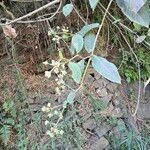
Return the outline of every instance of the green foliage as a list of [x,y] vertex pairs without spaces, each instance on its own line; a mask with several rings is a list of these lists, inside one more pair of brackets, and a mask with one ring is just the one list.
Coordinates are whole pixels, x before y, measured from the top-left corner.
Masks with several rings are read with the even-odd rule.
[[118,121],[116,126],[121,134],[121,139],[113,133],[109,135],[111,136],[110,137],[109,142],[111,143],[111,147],[112,149],[127,150],[125,149],[130,150],[147,150],[149,142],[149,138],[142,137],[144,136],[140,134],[139,134],[133,130],[128,131],[125,126],[125,125]]
[[116,1],[118,5],[121,9],[124,14],[132,21],[137,23],[148,28],[150,23],[150,17],[149,12],[150,14],[149,8],[149,4],[150,4],[149,0],[143,0],[145,1],[141,0],[133,1],[132,2],[127,0],[116,0]]
[[72,43],[71,41],[72,46],[76,51],[78,53],[82,50],[83,46],[84,43],[83,38],[80,34],[75,34],[72,38]]
[[104,58],[100,57],[94,55],[92,59],[92,65],[95,70],[107,79],[113,82],[119,83],[120,85],[121,81],[121,78],[119,74],[116,66],[108,61]]
[[63,13],[66,17],[67,16],[71,13],[73,9],[73,5],[71,4],[66,4],[63,8]]
[[5,123],[0,129],[0,137],[4,144],[7,145],[9,141],[11,133],[11,127],[9,125],[5,125]]
[[84,36],[90,31],[95,28],[98,28],[99,27],[99,23],[94,23],[90,24],[86,24],[86,25],[82,27],[82,29],[78,32],[77,33],[83,36]]
[[68,100],[64,101],[63,107],[66,108],[67,107],[67,103],[68,104],[72,105],[74,103],[75,95],[76,97],[76,92],[72,91],[68,94],[67,99]]
[[82,74],[81,68],[80,68],[78,64],[73,62],[69,62],[68,66],[72,72],[72,77],[75,82],[79,84],[81,80]]
[[0,138],[5,145],[7,145],[9,141],[11,134],[12,130],[11,132],[13,126],[15,125],[16,109],[13,102],[9,99],[7,98],[2,105],[2,112],[0,114],[1,118],[0,119],[1,120],[0,125]]
[[99,1],[100,0],[89,0],[90,7],[91,7],[93,11],[94,11]]
[[[78,54],[83,48],[84,45],[86,50],[89,53],[94,51],[95,50],[96,36],[93,34],[86,35],[84,39],[84,35],[88,33],[89,31],[98,26],[98,24],[92,24],[90,25],[85,25],[78,33],[73,35],[71,42],[71,49],[70,49],[73,54],[74,54],[74,49]],[[97,56],[92,53],[93,54],[88,57],[92,59],[92,65],[95,70],[107,79],[113,82],[119,83],[120,84],[121,82],[121,78],[118,71],[116,66],[113,64],[109,62],[105,59]],[[80,67],[75,63],[71,62],[70,61],[68,65],[72,72],[72,77],[75,82],[80,83],[82,77],[82,73]],[[84,59],[83,57],[82,61]]]
[[84,72],[85,64],[85,60],[81,60],[77,63],[80,68],[82,74]]
[[95,48],[94,46],[95,38],[96,38],[95,34],[89,34],[85,36],[84,41],[84,45],[85,49],[88,53],[92,52]]
[[[121,73],[125,76],[128,83],[135,81],[138,79],[137,65],[136,65],[135,61],[132,56],[130,52],[125,51],[123,55],[124,59],[123,60],[122,65],[120,69]],[[138,58],[141,70],[140,69],[141,73],[141,76],[143,80],[147,80],[149,78],[150,74],[150,64],[149,59],[150,61],[150,55],[148,51],[144,48],[139,48],[137,52],[136,50],[136,54]]]

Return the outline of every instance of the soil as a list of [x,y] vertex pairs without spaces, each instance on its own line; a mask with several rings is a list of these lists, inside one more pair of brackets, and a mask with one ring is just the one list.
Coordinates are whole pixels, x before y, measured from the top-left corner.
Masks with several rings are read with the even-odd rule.
[[[122,85],[112,83],[105,79],[91,68],[88,72],[85,79],[85,85],[87,93],[82,91],[76,101],[79,104],[75,107],[78,111],[77,117],[82,120],[79,126],[81,133],[85,139],[82,145],[82,149],[87,150],[98,150],[109,149],[112,147],[109,136],[113,135],[119,139],[124,139],[124,135],[119,127],[122,126],[124,131],[128,131],[132,129],[139,133],[142,127],[143,122],[150,119],[150,103],[149,105],[150,100],[148,95],[149,93],[149,85],[146,91],[147,100],[140,103],[137,117],[132,117],[131,113],[135,108],[135,104],[133,105],[129,98],[129,88],[122,80]],[[25,74],[21,68],[21,73],[24,80],[21,81],[26,91],[26,99],[30,109],[33,115],[37,115],[37,111],[39,115],[43,115],[41,111],[42,106],[50,102],[54,106],[60,105],[66,98],[68,91],[64,92],[60,99],[54,89],[55,85],[54,81],[45,79],[44,74]],[[19,86],[16,80],[15,74],[16,70],[15,66],[8,61],[10,61],[7,56],[0,60],[1,67],[0,86],[0,90],[1,92],[0,97],[1,102],[3,101],[4,93],[6,93],[6,90],[9,91],[7,96],[13,98],[11,100],[16,99]],[[30,122],[30,116],[28,116],[29,123],[26,124],[27,133],[27,137],[31,144],[33,140],[37,142],[39,146],[38,149],[42,149],[43,144],[49,139],[45,135],[44,116],[40,123],[38,123],[38,129],[33,126],[32,122]],[[137,92],[137,83],[132,85]],[[56,148],[59,149],[66,149],[61,145]],[[73,144],[69,149],[76,149]],[[76,86],[73,82],[71,86]],[[92,97],[88,95],[89,91]],[[17,105],[21,105],[19,101]],[[37,137],[37,133],[41,135]],[[13,101],[16,103],[16,100]],[[94,99],[91,98],[94,97]]]

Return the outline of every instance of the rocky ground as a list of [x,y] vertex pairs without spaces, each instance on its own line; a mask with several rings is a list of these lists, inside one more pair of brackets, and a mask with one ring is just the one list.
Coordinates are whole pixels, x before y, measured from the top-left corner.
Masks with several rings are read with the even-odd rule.
[[[132,136],[137,136],[143,129],[143,127],[149,127],[150,113],[150,94],[149,84],[146,90],[145,94],[143,94],[141,102],[139,106],[137,117],[132,117],[132,114],[135,108],[137,94],[136,93],[138,87],[136,83],[129,87],[123,80],[122,85],[118,85],[110,82],[101,76],[92,69],[90,69],[85,79],[85,90],[76,98],[75,107],[77,111],[76,115],[80,121],[77,125],[84,140],[83,141],[80,148],[78,148],[73,144],[68,146],[68,150],[74,149],[93,150],[117,149],[118,144],[126,142],[128,134],[134,131],[134,135]],[[48,137],[45,136],[45,127],[43,123],[45,119],[41,111],[42,106],[47,104],[49,102],[54,106],[60,105],[65,99],[67,93],[63,94],[59,100],[54,90],[55,84],[52,80],[46,80],[43,74],[39,75],[27,74],[23,74],[24,81],[22,83],[25,88],[26,92],[26,97],[32,114],[36,116],[36,118],[40,117],[39,123],[37,120],[38,127],[33,125],[29,115],[28,116],[29,123],[26,124],[27,133],[27,137],[29,141],[29,145],[33,145],[31,141],[36,141],[38,144],[38,149],[42,149],[43,144],[47,141]],[[7,90],[7,93],[13,99],[17,97],[17,91],[19,87],[17,83],[18,77],[16,80],[15,74],[16,68],[11,64],[4,65],[1,59],[1,67],[0,86],[1,94],[0,92],[1,100]],[[65,145],[57,144],[56,149],[66,149]],[[20,103],[16,104],[19,108]],[[132,86],[132,94],[131,92],[131,88]],[[69,116],[69,110],[67,114]]]

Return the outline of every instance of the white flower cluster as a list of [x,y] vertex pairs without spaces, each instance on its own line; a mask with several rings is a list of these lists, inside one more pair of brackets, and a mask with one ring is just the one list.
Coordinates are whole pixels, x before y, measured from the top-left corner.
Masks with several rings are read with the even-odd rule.
[[64,133],[64,131],[62,130],[60,130],[56,127],[51,127],[50,130],[47,130],[46,134],[50,136],[52,138],[55,136],[59,135],[63,135]]
[[[46,126],[50,125],[54,125],[51,127],[50,126],[50,130],[47,130],[46,134],[50,136],[52,138],[55,136],[59,135],[63,135],[64,131],[63,130],[59,130],[58,127],[58,123],[60,122],[55,123],[57,124],[52,123],[48,120],[46,120],[45,123]],[[48,103],[47,106],[43,106],[42,109],[43,112],[47,113],[47,116],[49,119],[54,116],[54,115],[58,117],[58,121],[59,120],[63,119],[63,117],[62,113],[61,113],[56,110],[55,110],[51,107],[51,103]]]
[[[62,92],[65,88],[65,84],[64,77],[67,73],[65,68],[65,64],[63,62],[59,61],[52,60],[52,63],[50,65],[54,66],[52,67],[54,68],[50,71],[45,71],[45,77],[50,78],[52,73],[52,70],[57,76],[57,78],[55,80],[58,86],[55,88],[56,93],[59,95],[61,94],[61,90]],[[50,64],[46,61],[47,62],[43,62],[44,65],[47,65]]]
[[56,30],[50,28],[48,32],[48,35],[53,37],[52,40],[56,42],[58,44],[59,44],[61,39],[65,39],[63,40],[67,39],[66,40],[68,39],[70,35],[68,27],[64,27],[63,25],[62,29],[58,26],[57,25]]

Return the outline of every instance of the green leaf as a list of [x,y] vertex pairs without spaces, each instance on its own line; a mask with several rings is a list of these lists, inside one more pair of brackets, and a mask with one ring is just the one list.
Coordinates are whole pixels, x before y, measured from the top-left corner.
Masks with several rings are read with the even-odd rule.
[[94,10],[96,7],[99,1],[100,0],[89,0],[90,6],[93,11],[94,11]]
[[69,49],[70,52],[73,56],[75,53],[75,49],[71,43],[71,45]]
[[94,55],[92,58],[92,65],[94,69],[104,77],[109,80],[113,82],[121,84],[121,78],[118,71],[117,67],[112,63],[108,61],[104,58],[100,57]]
[[140,43],[144,41],[146,37],[145,35],[141,35],[143,36],[139,36],[136,40],[136,43]]
[[62,9],[64,15],[67,16],[71,13],[73,9],[73,5],[71,4],[67,4],[63,7],[63,11]]
[[5,145],[7,145],[9,141],[10,137],[10,132],[11,134],[10,130],[10,126],[6,125],[3,125],[1,129],[0,130],[0,137]]
[[12,125],[16,124],[15,123],[13,118],[7,118],[6,123]]
[[85,67],[85,60],[81,60],[77,63],[78,65],[81,70],[81,73],[82,75]]
[[80,34],[75,34],[72,38],[71,46],[72,45],[73,46],[77,53],[78,53],[82,50],[83,46],[84,43],[83,38]]
[[72,105],[74,103],[75,95],[76,97],[76,92],[72,91],[71,91],[67,97],[67,102]]
[[76,97],[76,92],[75,91],[71,91],[67,97],[67,99],[68,100],[64,101],[63,106],[65,108],[67,107],[67,103],[68,104],[72,105],[74,103],[75,95]]
[[83,28],[77,33],[83,36],[85,36],[86,32],[87,33],[91,30],[95,28],[98,28],[99,27],[99,23],[95,23],[91,24],[88,24],[83,27]]
[[[121,9],[124,14],[132,21],[148,28],[150,23],[150,11],[149,7],[150,1],[144,2],[143,3],[141,2],[139,6],[138,3],[138,1],[132,2],[129,0],[116,0],[118,5]],[[137,4],[132,5],[134,4],[131,3],[137,3]]]
[[71,62],[69,62],[68,66],[72,72],[72,77],[75,82],[79,84],[81,80],[82,74],[81,70],[77,63]]
[[147,0],[134,0],[130,1],[130,3],[126,0],[128,2],[130,9],[131,10],[135,12],[136,13],[143,7]]
[[87,52],[89,53],[93,51],[95,49],[94,44],[96,38],[95,34],[88,34],[90,35],[86,35],[84,39],[84,46]]

